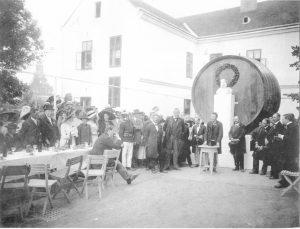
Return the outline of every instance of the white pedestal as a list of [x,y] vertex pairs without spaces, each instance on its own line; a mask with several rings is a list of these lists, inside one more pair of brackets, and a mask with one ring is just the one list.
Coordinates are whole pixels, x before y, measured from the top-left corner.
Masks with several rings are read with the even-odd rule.
[[246,148],[246,153],[244,155],[244,168],[247,169],[252,169],[253,165],[253,159],[252,155],[253,151],[250,151],[250,147],[251,135],[247,135],[245,136]]
[[234,168],[234,162],[233,157],[230,152],[230,149],[228,144],[229,142],[229,138],[228,134],[230,129],[233,122],[234,110],[235,99],[234,95],[230,94],[221,94],[217,95],[217,93],[214,97],[214,111],[218,113],[218,119],[223,125],[223,129],[222,150],[222,154],[219,155],[218,162],[218,166],[221,167],[225,167]]

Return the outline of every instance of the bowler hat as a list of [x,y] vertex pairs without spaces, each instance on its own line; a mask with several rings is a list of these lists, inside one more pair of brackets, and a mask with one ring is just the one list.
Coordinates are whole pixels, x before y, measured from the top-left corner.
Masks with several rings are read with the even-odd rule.
[[54,110],[53,106],[49,103],[47,102],[46,102],[43,107],[43,108],[45,111],[48,110]]

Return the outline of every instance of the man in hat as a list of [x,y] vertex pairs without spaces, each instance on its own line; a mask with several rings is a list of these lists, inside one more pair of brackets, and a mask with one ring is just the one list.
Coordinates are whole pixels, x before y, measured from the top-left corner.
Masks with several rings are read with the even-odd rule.
[[123,115],[124,120],[125,121],[120,124],[119,134],[119,138],[120,137],[123,144],[122,155],[122,162],[123,166],[127,168],[127,169],[131,169],[132,159],[133,150],[134,140],[134,127],[132,121],[129,119],[128,114],[127,112],[123,112],[122,117]]
[[12,151],[12,147],[19,148],[19,144],[17,140],[16,132],[17,126],[15,123],[10,123],[6,125],[7,131],[7,132],[5,136],[5,141],[7,149],[7,151]]
[[81,113],[79,116],[82,122],[81,123],[77,128],[78,128],[78,144],[85,144],[92,145],[92,134],[91,127],[88,123],[87,125],[88,117],[85,113]]
[[[104,151],[104,150],[119,149],[123,146],[122,145],[120,141],[115,141],[113,128],[112,126],[108,126],[105,130],[103,134],[98,138],[94,144],[93,148],[90,152],[89,154],[92,155],[103,155]],[[116,170],[127,183],[127,184],[131,184],[132,181],[137,178],[138,174],[134,175],[129,174],[128,172],[119,160],[115,161],[113,159],[108,161],[109,164],[112,164],[117,163]]]
[[33,146],[38,144],[38,138],[40,134],[40,127],[38,117],[38,110],[35,108],[31,108],[30,112],[29,113],[29,118],[25,121],[23,122],[20,130],[18,134],[18,138],[21,140],[23,149],[24,147],[25,149],[27,145]]
[[134,141],[135,143],[133,149],[133,153],[132,164],[134,168],[138,167],[137,163],[138,157],[138,153],[139,147],[142,142],[143,134],[142,136],[143,123],[141,119],[138,117],[142,114],[141,113],[138,109],[135,109],[133,112],[133,116],[132,121],[134,128]]
[[54,110],[52,105],[48,103],[44,105],[44,112],[39,119],[40,124],[40,128],[42,139],[43,144],[50,147],[55,146],[55,143],[59,141],[60,137],[59,131],[55,120],[53,118],[54,114]]

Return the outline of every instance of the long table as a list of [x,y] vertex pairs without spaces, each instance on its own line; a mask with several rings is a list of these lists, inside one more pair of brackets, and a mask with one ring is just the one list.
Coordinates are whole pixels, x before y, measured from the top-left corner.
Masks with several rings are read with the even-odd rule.
[[78,156],[83,155],[83,159],[85,162],[86,157],[91,149],[92,148],[86,148],[82,149],[73,149],[62,151],[54,152],[56,151],[50,151],[34,152],[34,155],[29,155],[31,154],[24,152],[26,151],[16,152],[12,154],[8,154],[7,157],[2,160],[0,160],[0,169],[4,166],[10,165],[39,164],[49,164],[51,169],[52,168],[56,168],[58,170],[62,169],[66,167],[66,161],[70,158],[72,158]]

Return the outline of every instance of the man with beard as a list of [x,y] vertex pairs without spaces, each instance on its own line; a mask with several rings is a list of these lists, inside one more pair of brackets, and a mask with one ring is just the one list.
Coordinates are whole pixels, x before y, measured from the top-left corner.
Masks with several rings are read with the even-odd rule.
[[234,158],[235,167],[234,171],[238,171],[239,170],[244,173],[244,163],[245,143],[245,126],[240,123],[239,118],[238,116],[235,116],[233,122],[234,120],[234,123],[231,127],[229,133],[229,138],[230,142],[229,143],[230,151]]

